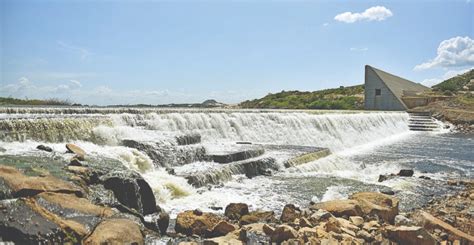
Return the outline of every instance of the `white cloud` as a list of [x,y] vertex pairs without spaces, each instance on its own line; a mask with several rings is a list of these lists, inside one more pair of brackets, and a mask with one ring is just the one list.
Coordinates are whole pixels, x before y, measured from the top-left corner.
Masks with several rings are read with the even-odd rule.
[[421,83],[427,86],[432,86],[437,84],[448,79],[458,75],[461,74],[465,73],[471,69],[473,69],[474,67],[471,68],[459,70],[450,70],[444,73],[441,77],[435,78],[431,78],[423,80]]
[[394,16],[393,15],[392,11],[383,6],[375,6],[365,10],[364,12],[360,13],[345,12],[337,15],[333,18],[337,21],[348,23],[353,23],[359,21],[382,21],[392,16]]
[[414,70],[422,70],[429,69],[435,67],[442,67],[446,68],[451,67],[461,67],[470,66],[474,65],[474,40],[468,37],[462,37],[458,36],[456,37],[442,41],[439,46],[437,50],[437,56],[433,59],[427,62],[418,65],[414,67]]
[[357,52],[363,52],[368,51],[368,48],[367,47],[359,48],[352,47],[351,49],[350,47],[350,51]]
[[57,41],[57,44],[62,48],[78,54],[80,56],[81,60],[84,60],[90,56],[94,54],[87,49],[82,47],[81,47],[69,44],[62,41]]
[[82,86],[81,82],[77,80],[70,80],[71,86],[73,88],[81,88]]

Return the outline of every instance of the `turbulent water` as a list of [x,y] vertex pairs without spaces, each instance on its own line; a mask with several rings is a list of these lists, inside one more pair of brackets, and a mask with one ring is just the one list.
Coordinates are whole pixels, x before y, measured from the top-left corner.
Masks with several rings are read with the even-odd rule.
[[[471,177],[474,157],[472,151],[474,143],[472,138],[441,131],[437,132],[419,133],[409,131],[407,114],[403,112],[349,112],[333,111],[223,110],[100,108],[0,108],[0,161],[18,164],[22,161],[43,162],[51,159],[68,162],[62,154],[47,153],[36,150],[36,145],[43,144],[50,146],[57,152],[65,152],[64,143],[74,143],[80,146],[89,154],[96,157],[113,158],[133,170],[140,172],[153,188],[159,204],[174,215],[179,211],[198,208],[209,211],[213,207],[222,207],[231,202],[245,202],[250,204],[252,209],[278,209],[287,203],[305,204],[312,200],[319,201],[343,198],[356,191],[369,190],[394,189],[401,198],[418,200],[405,207],[410,208],[421,204],[431,195],[439,195],[447,191],[437,186],[441,180],[456,177]],[[192,157],[201,149],[209,152],[231,150],[236,142],[251,142],[257,144],[312,146],[329,148],[333,154],[325,158],[287,169],[282,166],[271,176],[260,176],[250,179],[242,175],[234,175],[222,184],[197,188],[190,185],[180,174],[212,170],[223,166],[217,163]],[[415,176],[424,175],[433,179],[425,180],[416,178],[396,179],[380,183],[376,182],[379,174],[395,173],[402,168],[415,168]],[[186,146],[177,146],[176,135],[201,135],[201,144]],[[152,143],[155,148],[143,150],[123,146],[124,140]],[[278,159],[284,153],[277,150],[266,154]],[[177,175],[170,175],[164,167],[174,165]],[[182,161],[178,164],[170,164],[169,161]],[[177,149],[163,154],[165,149]],[[157,157],[149,151],[162,154]]]

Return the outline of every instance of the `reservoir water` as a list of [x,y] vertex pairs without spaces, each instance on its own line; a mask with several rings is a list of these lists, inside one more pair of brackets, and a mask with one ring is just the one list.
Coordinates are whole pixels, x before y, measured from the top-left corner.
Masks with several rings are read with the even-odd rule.
[[[445,184],[447,179],[460,178],[471,178],[474,167],[474,137],[470,135],[461,135],[444,128],[433,132],[413,132],[408,129],[408,114],[401,112],[251,110],[217,110],[114,108],[15,108],[0,108],[0,163],[38,171],[56,172],[53,166],[61,166],[68,162],[70,157],[65,155],[65,143],[74,143],[83,148],[92,159],[111,160],[141,174],[152,187],[159,205],[173,216],[183,210],[199,208],[205,211],[220,212],[229,202],[244,202],[249,204],[251,209],[280,210],[287,202],[305,206],[311,201],[323,201],[345,198],[353,192],[368,190],[391,190],[402,199],[401,209],[406,210],[422,205],[435,196],[444,195],[454,188]],[[223,171],[226,164],[218,163],[201,156],[214,152],[231,152],[244,146],[235,142],[245,143],[246,147],[258,144],[266,149],[264,154],[255,157],[257,161],[269,158],[273,159],[271,173],[250,178],[230,168]],[[285,146],[300,147],[326,147],[333,153],[326,157],[287,169],[283,163],[290,153]],[[186,176],[198,176],[212,171],[216,171],[215,182],[196,187],[190,184]],[[401,169],[414,169],[414,178],[395,178],[378,183],[379,174],[397,173]],[[182,145],[177,138],[189,136],[200,136],[200,141]],[[54,149],[52,153],[36,150],[41,143]],[[441,129],[446,126],[439,122]],[[134,142],[133,146],[124,142]]]

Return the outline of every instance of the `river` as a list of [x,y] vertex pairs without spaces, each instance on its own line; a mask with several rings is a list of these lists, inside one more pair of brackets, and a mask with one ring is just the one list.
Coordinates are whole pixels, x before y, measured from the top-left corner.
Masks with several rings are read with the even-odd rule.
[[[55,162],[61,165],[70,161],[64,155],[66,142],[77,144],[95,159],[113,159],[134,171],[140,172],[153,189],[159,205],[174,216],[182,210],[199,208],[205,211],[220,212],[229,202],[244,202],[249,204],[251,209],[280,210],[287,202],[305,206],[311,201],[323,201],[345,198],[353,192],[368,190],[392,190],[402,199],[401,209],[406,210],[423,205],[435,195],[445,195],[452,188],[444,184],[448,178],[471,178],[474,167],[474,143],[473,136],[459,134],[443,129],[432,132],[415,132],[408,129],[408,114],[401,112],[255,110],[249,110],[125,108],[38,108],[14,107],[0,109],[0,163],[33,169],[44,168],[54,174],[54,168],[48,167],[48,163]],[[202,152],[215,152],[232,151],[243,146],[237,142],[253,145],[307,146],[327,148],[333,153],[326,157],[287,169],[283,164],[289,153],[278,148],[268,151],[255,159],[273,158],[276,170],[270,175],[248,178],[244,175],[230,172],[230,178],[200,187],[190,185],[185,176],[221,169],[224,165],[197,157]],[[379,174],[397,173],[401,169],[414,169],[415,173],[412,178],[396,178],[378,183]],[[197,144],[183,145],[176,144],[176,138],[185,135],[199,135],[201,140]],[[145,150],[124,145],[125,140],[142,143],[149,147]],[[47,145],[54,149],[53,153],[36,150],[36,146],[41,144]],[[157,157],[149,151],[161,154]],[[418,176],[424,176],[430,179],[422,179]],[[172,167],[174,174],[169,174]]]

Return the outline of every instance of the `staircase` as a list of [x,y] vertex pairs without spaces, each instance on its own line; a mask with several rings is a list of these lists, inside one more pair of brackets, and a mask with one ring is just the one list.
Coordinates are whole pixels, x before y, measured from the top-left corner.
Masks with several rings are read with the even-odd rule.
[[434,120],[431,116],[431,112],[408,112],[409,114],[409,129],[412,131],[437,131],[439,130],[439,126]]

